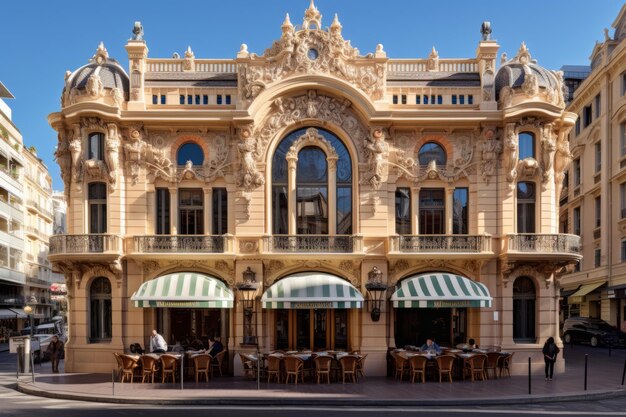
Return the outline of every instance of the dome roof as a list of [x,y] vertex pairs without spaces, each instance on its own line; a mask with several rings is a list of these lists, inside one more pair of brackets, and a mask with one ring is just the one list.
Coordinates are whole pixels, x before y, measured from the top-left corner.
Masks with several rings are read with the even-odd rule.
[[109,57],[104,45],[101,43],[96,52],[87,65],[79,68],[70,75],[67,81],[66,88],[70,90],[75,88],[81,90],[86,89],[89,78],[93,75],[99,76],[103,89],[111,89],[118,88],[126,98],[129,90],[129,77],[120,64],[115,60]]
[[534,75],[537,81],[538,87],[543,88],[549,88],[558,89],[560,85],[556,77],[551,71],[544,68],[537,64],[535,60],[531,60],[530,54],[527,49],[523,42],[516,57],[504,63],[498,71],[495,78],[496,100],[499,99],[501,89],[505,87],[516,88],[521,88],[528,74]]

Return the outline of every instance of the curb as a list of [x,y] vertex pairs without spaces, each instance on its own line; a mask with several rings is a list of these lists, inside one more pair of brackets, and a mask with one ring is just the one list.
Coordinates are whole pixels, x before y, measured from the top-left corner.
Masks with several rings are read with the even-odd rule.
[[441,406],[455,406],[466,405],[470,406],[491,405],[509,405],[549,403],[561,402],[601,400],[626,396],[626,389],[588,392],[577,392],[560,395],[537,395],[472,399],[420,399],[402,400],[331,398],[256,398],[242,397],[220,398],[173,398],[169,399],[159,398],[146,398],[106,395],[96,396],[58,391],[51,392],[40,389],[28,383],[18,382],[16,390],[24,394],[48,398],[121,404],[168,405],[256,406],[298,406],[303,407],[344,406],[377,407],[381,406],[392,407]]

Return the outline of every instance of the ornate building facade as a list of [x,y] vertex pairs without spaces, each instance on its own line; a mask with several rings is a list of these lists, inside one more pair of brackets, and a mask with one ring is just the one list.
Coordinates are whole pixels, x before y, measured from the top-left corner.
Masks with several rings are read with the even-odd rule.
[[299,27],[285,17],[280,38],[261,54],[251,53],[244,43],[234,59],[197,59],[190,47],[182,57],[150,58],[140,22],[127,44],[128,72],[100,46],[88,64],[66,75],[60,111],[49,115],[49,122],[59,134],[56,155],[65,185],[68,234],[51,238],[51,261],[64,272],[68,290],[71,337],[66,346],[66,371],[109,371],[115,362],[112,353],[127,350],[132,342],[147,344],[151,329],[159,329],[170,343],[220,336],[229,353],[234,374],[242,372],[236,353],[256,349],[358,350],[368,353],[368,373],[384,375],[389,347],[422,344],[428,336],[447,346],[475,338],[480,345],[525,352],[519,358],[532,356],[537,366],[543,363],[540,347],[548,336],[558,337],[558,290],[555,278],[564,266],[580,259],[579,237],[558,233],[557,198],[570,157],[568,135],[576,116],[564,111],[562,74],[539,67],[523,43],[514,59],[497,61],[498,44],[490,38],[490,24],[484,22],[475,58],[441,59],[434,47],[427,59],[392,59],[379,44],[372,53],[362,54],[344,39],[337,15],[326,30],[318,9],[311,3]]

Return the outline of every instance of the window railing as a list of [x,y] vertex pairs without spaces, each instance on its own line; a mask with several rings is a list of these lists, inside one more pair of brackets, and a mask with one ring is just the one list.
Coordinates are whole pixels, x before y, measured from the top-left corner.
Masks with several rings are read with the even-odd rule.
[[391,252],[417,253],[421,252],[432,253],[443,253],[447,252],[460,253],[472,253],[491,252],[491,236],[485,235],[400,235],[391,237]]
[[121,248],[121,239],[118,235],[100,234],[86,234],[82,235],[57,235],[50,237],[49,255],[66,254],[102,253],[109,252],[119,252]]
[[508,235],[508,250],[518,252],[532,252],[555,253],[561,253],[580,254],[581,250],[581,240],[580,236],[568,234],[517,234],[513,235]]
[[150,235],[148,236],[134,236],[134,247],[136,252],[143,253],[225,253],[225,242],[227,237],[223,235]]
[[350,235],[337,235],[333,236],[325,235],[274,235],[264,237],[264,247],[266,252],[291,253],[347,253],[358,252],[360,248],[360,236]]

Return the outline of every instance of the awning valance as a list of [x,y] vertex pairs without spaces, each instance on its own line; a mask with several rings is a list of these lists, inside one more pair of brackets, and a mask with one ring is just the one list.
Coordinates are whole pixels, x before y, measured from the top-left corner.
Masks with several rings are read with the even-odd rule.
[[165,275],[144,283],[139,288],[131,297],[137,307],[159,307],[182,308],[232,308],[234,299],[232,291],[219,279],[200,273],[188,273],[182,272]]
[[452,307],[491,307],[492,299],[487,287],[483,284],[455,274],[447,273],[429,273],[412,276],[401,281],[391,298],[394,308],[429,308]]
[[598,282],[589,284],[585,284],[580,287],[577,291],[568,297],[568,304],[579,304],[583,302],[586,295],[592,292],[606,283],[603,280],[602,282]]
[[282,279],[266,290],[262,297],[263,308],[272,309],[295,309],[318,308],[361,308],[364,299],[361,293],[349,282],[339,277],[325,273],[313,272],[305,272],[292,275]]
[[24,312],[19,309],[12,309],[6,308],[4,309],[0,309],[0,319],[25,319],[28,317]]

